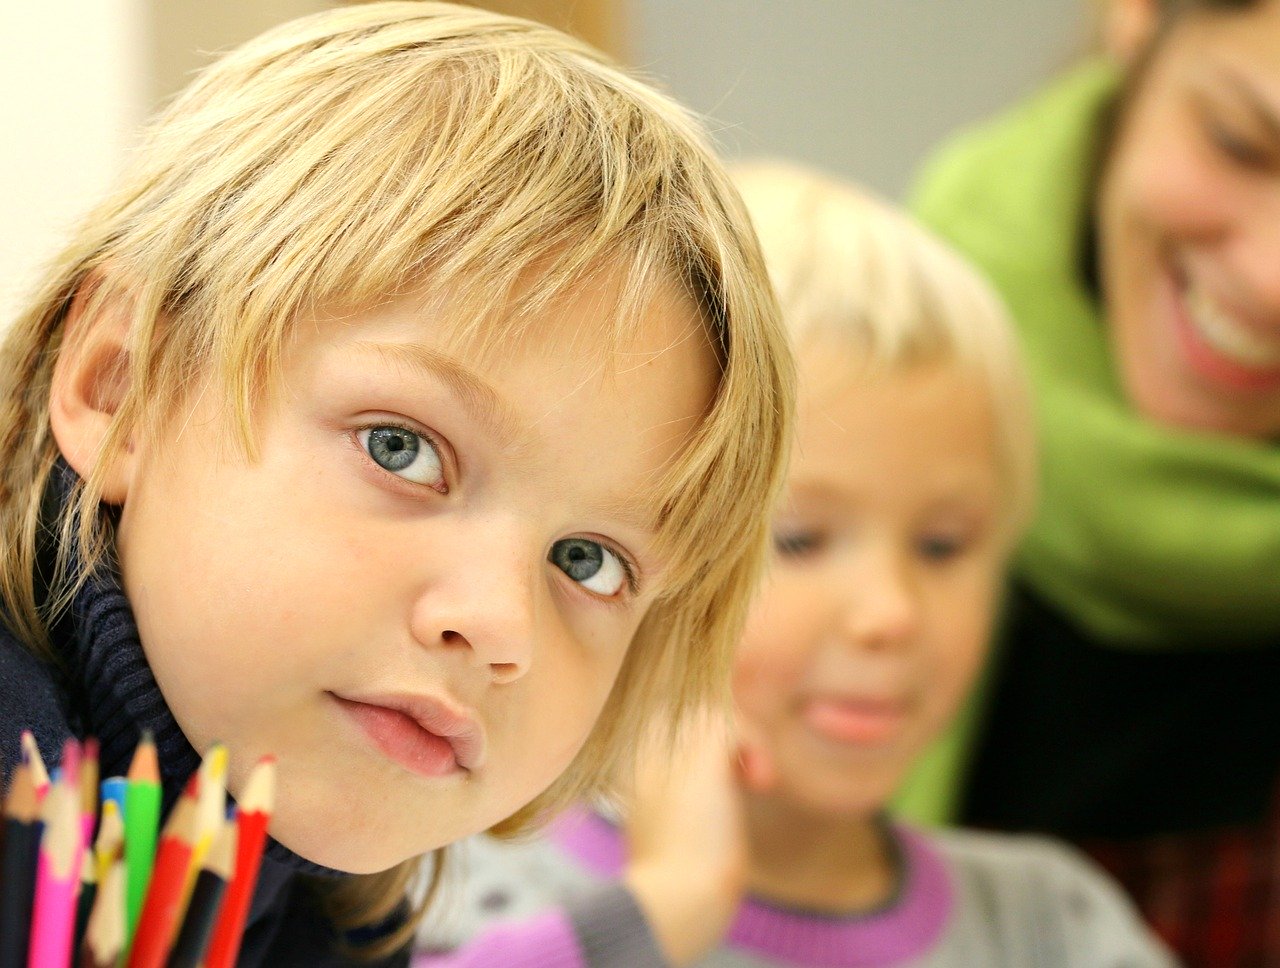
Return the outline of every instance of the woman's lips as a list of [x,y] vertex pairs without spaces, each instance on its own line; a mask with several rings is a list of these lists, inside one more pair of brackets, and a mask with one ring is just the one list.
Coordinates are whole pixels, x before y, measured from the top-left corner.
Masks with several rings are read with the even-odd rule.
[[811,730],[827,739],[844,744],[860,746],[879,746],[888,744],[900,734],[906,722],[907,710],[906,703],[871,699],[820,697],[807,700],[802,708],[802,718]]
[[[1268,393],[1280,388],[1280,366],[1262,359],[1276,350],[1272,345],[1263,353],[1263,345],[1276,343],[1271,337],[1255,333],[1215,302],[1200,285],[1188,280],[1185,274],[1175,273],[1166,286],[1166,297],[1177,344],[1187,362],[1202,378],[1231,391],[1246,393]],[[1236,352],[1228,352],[1227,345],[1232,346]]]
[[439,777],[479,768],[483,757],[483,736],[475,719],[452,708],[442,701],[426,696],[365,696],[353,697],[331,694],[339,706],[356,724],[381,753],[409,771],[428,777]]

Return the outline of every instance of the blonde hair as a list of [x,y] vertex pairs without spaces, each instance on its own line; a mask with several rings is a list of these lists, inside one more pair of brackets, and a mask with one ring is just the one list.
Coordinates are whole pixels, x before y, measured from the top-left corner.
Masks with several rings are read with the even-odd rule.
[[[135,435],[154,434],[196,378],[211,378],[232,405],[235,434],[248,459],[255,454],[253,414],[276,379],[282,348],[296,319],[322,311],[354,309],[422,288],[455,292],[475,311],[463,336],[497,348],[532,318],[530,311],[607,265],[623,265],[628,280],[616,314],[600,324],[602,357],[643,323],[642,305],[658,284],[676,281],[698,306],[720,367],[714,402],[676,465],[658,484],[662,510],[657,549],[669,563],[661,595],[648,611],[596,727],[565,776],[496,832],[510,833],[619,776],[639,723],[661,705],[676,729],[685,712],[724,693],[729,659],[764,557],[765,515],[781,480],[793,406],[793,366],[763,262],[738,196],[695,124],[677,104],[611,66],[595,51],[543,25],[443,3],[389,2],[346,7],[298,20],[266,34],[213,64],[153,125],[124,184],[88,218],[4,343],[0,369],[0,431],[6,458],[0,471],[0,589],[10,623],[33,648],[48,648],[48,623],[89,571],[111,555],[112,527],[101,501],[103,472]],[[50,381],[73,300],[86,318],[124,306],[130,323],[123,395],[98,459],[61,520],[64,550],[78,543],[83,565],[62,559],[53,603],[37,603],[32,579],[42,494],[59,453],[49,426]],[[400,902],[416,863],[352,880],[341,901],[348,923],[373,921]]]
[[800,166],[778,162],[757,162],[738,166],[733,174],[755,225],[794,346],[830,337],[852,346],[857,361],[892,370],[923,363],[954,362],[972,371],[986,389],[996,426],[1002,476],[1005,483],[1008,531],[1011,541],[1027,526],[1036,500],[1036,453],[1031,396],[1020,349],[1008,314],[992,287],[961,257],[897,209],[856,188]]

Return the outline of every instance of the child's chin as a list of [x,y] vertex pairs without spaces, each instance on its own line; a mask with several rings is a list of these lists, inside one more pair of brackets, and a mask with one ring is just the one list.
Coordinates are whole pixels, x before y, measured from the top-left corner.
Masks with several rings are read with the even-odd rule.
[[827,777],[811,774],[786,787],[782,792],[785,797],[808,812],[823,815],[843,817],[874,817],[882,811],[891,798],[896,784],[878,777],[867,777],[853,783],[848,776]]
[[278,812],[272,819],[270,833],[273,838],[294,853],[306,860],[331,870],[354,875],[373,874],[387,870],[427,850],[415,851],[407,845],[397,844],[371,826],[365,830],[340,829],[340,824],[331,821],[317,824],[309,819],[297,818],[297,823],[285,813]]

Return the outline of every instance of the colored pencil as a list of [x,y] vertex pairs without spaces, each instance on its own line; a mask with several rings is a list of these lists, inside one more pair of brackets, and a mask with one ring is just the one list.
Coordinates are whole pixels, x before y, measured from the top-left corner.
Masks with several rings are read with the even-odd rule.
[[42,805],[44,825],[37,868],[36,888],[31,921],[28,961],[29,968],[57,968],[69,964],[74,928],[76,892],[79,872],[75,862],[83,841],[75,773],[64,764],[63,781],[51,788]]
[[206,754],[197,773],[197,820],[195,844],[191,864],[183,893],[182,905],[184,909],[190,898],[196,879],[214,839],[224,823],[226,812],[226,773],[228,757],[226,748],[221,744],[214,744]]
[[87,850],[82,852],[82,860],[76,902],[76,914],[72,950],[78,950],[85,935],[89,919],[96,900],[98,885],[97,866],[93,852]]
[[125,832],[126,890],[126,948],[130,944],[138,924],[155,860],[158,827],[161,802],[161,790],[156,747],[148,731],[142,737],[129,768],[124,810]]
[[274,806],[276,770],[274,757],[266,757],[257,764],[251,774],[240,799],[236,823],[238,835],[235,872],[224,899],[205,960],[205,968],[233,968],[237,957],[265,845],[267,828]]
[[109,802],[115,802],[120,817],[123,821],[127,786],[127,778],[116,776],[102,780],[100,788],[100,799],[103,805]]
[[0,873],[0,968],[26,968],[36,869],[40,839],[39,804],[30,764],[23,762],[15,770],[5,804],[5,846]]
[[80,950],[80,968],[116,968],[124,948],[125,938],[125,888],[126,872],[123,860],[116,860],[111,866],[98,892],[97,899],[90,917],[84,942]]
[[228,883],[234,875],[237,832],[235,820],[223,820],[201,867],[188,903],[182,925],[166,964],[166,968],[198,968],[206,952]]
[[196,801],[187,793],[183,793],[167,823],[158,845],[154,867],[139,921],[129,947],[128,968],[162,968],[178,925],[182,893],[194,846],[197,818]]
[[122,854],[124,839],[124,828],[117,805],[114,801],[104,801],[102,811],[102,815],[93,851],[96,867],[96,877],[99,885],[104,883],[109,869]]
[[21,735],[21,746],[24,762],[28,764],[32,772],[32,778],[38,799],[42,799],[47,794],[50,784],[50,778],[46,767],[33,734],[30,730],[24,730]]
[[86,849],[92,847],[98,812],[99,760],[99,745],[97,740],[91,737],[85,740],[83,747],[79,781],[80,803],[82,822],[83,843]]

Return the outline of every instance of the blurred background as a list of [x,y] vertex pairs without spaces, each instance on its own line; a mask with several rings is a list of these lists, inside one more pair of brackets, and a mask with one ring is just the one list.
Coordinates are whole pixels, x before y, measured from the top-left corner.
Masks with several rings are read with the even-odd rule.
[[[900,197],[926,150],[955,128],[971,123],[1016,98],[1088,48],[1085,0],[506,0],[475,4],[537,19],[576,33],[659,83],[704,116],[728,157],[771,155],[798,158],[854,179],[892,197]],[[336,4],[319,0],[74,0],[37,4],[0,2],[0,88],[11,92],[0,107],[5,143],[0,154],[0,323],[6,326],[25,298],[42,262],[57,249],[73,221],[102,195],[126,161],[137,127],[214,55],[282,21]]]

